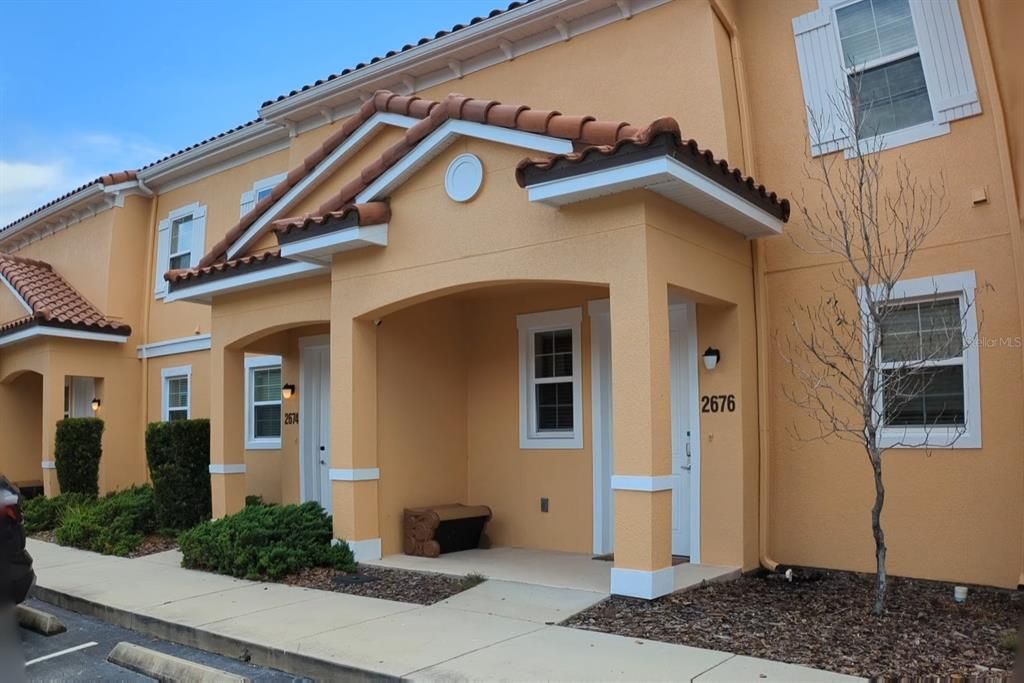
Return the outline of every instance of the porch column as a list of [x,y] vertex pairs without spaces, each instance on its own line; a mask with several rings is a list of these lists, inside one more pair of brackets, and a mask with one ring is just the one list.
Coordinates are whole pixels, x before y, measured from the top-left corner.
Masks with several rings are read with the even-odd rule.
[[211,353],[211,402],[210,406],[211,432],[210,469],[212,496],[212,514],[215,519],[238,512],[244,507],[246,491],[244,448],[245,373],[243,352],[214,344]]
[[42,478],[45,496],[52,497],[60,494],[60,488],[55,465],[55,442],[57,423],[64,418],[64,386],[65,378],[63,374],[56,375],[52,372],[48,371],[43,374],[41,430]]
[[339,322],[332,321],[331,332],[331,469],[334,536],[349,543],[358,561],[380,559],[382,553],[379,523],[378,482],[380,476],[377,451],[377,376],[376,327],[373,322],[353,319],[346,314]]
[[667,286],[662,282],[654,282],[642,273],[610,286],[614,464],[612,486],[615,498],[615,539],[614,566],[611,572],[611,593],[650,599],[673,592],[674,576],[671,561],[671,437],[670,348]]

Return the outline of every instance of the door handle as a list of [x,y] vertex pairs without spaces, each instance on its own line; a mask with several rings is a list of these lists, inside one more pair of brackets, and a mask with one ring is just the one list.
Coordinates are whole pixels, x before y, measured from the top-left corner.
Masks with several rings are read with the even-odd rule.
[[322,445],[318,447],[321,452],[325,451],[325,446]]

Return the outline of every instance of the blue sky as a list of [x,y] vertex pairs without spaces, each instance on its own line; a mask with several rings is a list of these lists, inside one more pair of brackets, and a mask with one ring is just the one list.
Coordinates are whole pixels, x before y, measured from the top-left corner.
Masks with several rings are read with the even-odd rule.
[[229,2],[177,1],[35,1],[5,0],[0,3],[0,227],[61,194],[104,173],[137,167],[253,118],[261,102],[351,66],[503,6],[502,0],[305,0]]

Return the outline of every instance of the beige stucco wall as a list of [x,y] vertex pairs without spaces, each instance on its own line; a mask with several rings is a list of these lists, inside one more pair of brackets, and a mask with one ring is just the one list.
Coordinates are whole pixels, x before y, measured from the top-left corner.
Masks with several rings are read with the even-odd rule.
[[[889,547],[889,568],[891,573],[1010,586],[1016,586],[1021,567],[1024,462],[1019,445],[1023,440],[1020,394],[1022,363],[1020,346],[980,348],[983,448],[946,451],[899,450],[889,452],[884,462],[888,494],[883,518]],[[1019,276],[1013,259],[1019,240],[1002,168],[992,97],[993,85],[986,72],[971,0],[962,1],[961,10],[983,111],[982,115],[951,122],[951,134],[883,152],[882,159],[890,171],[901,157],[922,183],[943,174],[949,207],[939,228],[916,256],[909,278],[974,269],[978,280],[977,307],[984,339],[1021,339]],[[869,513],[874,489],[865,454],[852,445],[796,442],[787,434],[787,426],[806,420],[783,396],[782,387],[791,378],[774,344],[770,357],[771,464],[770,553],[779,562],[868,570],[874,565]],[[745,55],[757,55],[745,62],[759,180],[780,193],[799,199],[805,171],[799,150],[806,150],[807,132],[803,124],[803,102],[793,41],[776,39],[792,33],[790,18],[816,8],[814,2],[738,3],[738,24]],[[796,248],[789,238],[767,240],[769,319],[771,332],[786,334],[794,307],[815,300],[835,265]],[[786,231],[798,239],[804,230],[798,211]],[[987,191],[989,202],[973,207],[970,197],[980,187]],[[817,206],[814,193],[807,193],[811,207]],[[842,302],[852,311],[853,301]]]
[[42,394],[43,388],[42,375],[31,371],[27,371],[0,383],[0,413],[2,422],[0,432],[3,436],[0,442],[0,472],[14,483],[42,483],[41,461],[42,435]]
[[28,311],[9,289],[0,282],[0,324],[27,316]]

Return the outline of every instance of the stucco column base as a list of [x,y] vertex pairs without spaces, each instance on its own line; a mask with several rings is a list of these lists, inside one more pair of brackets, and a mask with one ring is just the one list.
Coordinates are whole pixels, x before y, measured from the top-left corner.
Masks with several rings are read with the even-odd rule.
[[346,541],[352,549],[358,561],[380,559],[382,555],[378,507],[378,480],[333,480],[332,485],[333,507],[333,526],[335,539]]
[[211,472],[212,515],[215,520],[241,511],[245,505],[246,485],[244,470],[240,472],[224,473],[217,473]]
[[616,517],[614,565],[611,585],[612,593],[650,599],[672,592],[674,586],[671,551],[671,490],[652,490],[615,490]]
[[52,461],[44,461],[42,472],[42,478],[44,493],[45,497],[53,497],[59,495],[60,489],[56,470],[55,466],[51,466]]

